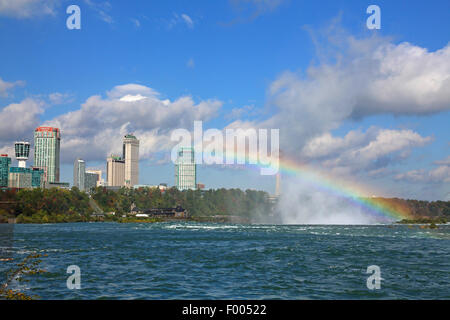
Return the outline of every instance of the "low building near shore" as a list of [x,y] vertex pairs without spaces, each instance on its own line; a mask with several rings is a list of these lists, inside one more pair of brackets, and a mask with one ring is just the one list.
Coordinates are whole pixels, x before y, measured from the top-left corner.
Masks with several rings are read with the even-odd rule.
[[155,208],[145,209],[139,208],[133,203],[130,208],[130,215],[138,217],[157,217],[188,218],[189,216],[188,211],[182,207],[178,206],[173,208]]

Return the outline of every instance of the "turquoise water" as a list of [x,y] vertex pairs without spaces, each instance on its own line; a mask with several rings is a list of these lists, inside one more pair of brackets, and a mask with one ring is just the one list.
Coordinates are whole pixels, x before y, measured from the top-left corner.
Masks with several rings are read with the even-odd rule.
[[[13,283],[13,288],[37,295],[44,299],[450,299],[450,226],[442,226],[434,230],[402,225],[386,226],[361,226],[249,225],[198,223],[176,223],[144,224],[84,223],[31,225],[15,225],[12,246],[4,249],[9,250],[17,263],[31,252],[46,253],[41,266],[47,273],[29,278],[31,282]],[[66,285],[66,268],[71,265],[78,265],[81,270],[81,290],[69,290]],[[366,285],[368,265],[378,265],[381,271],[381,290],[369,290]],[[1,273],[5,270],[13,262],[0,262]]]

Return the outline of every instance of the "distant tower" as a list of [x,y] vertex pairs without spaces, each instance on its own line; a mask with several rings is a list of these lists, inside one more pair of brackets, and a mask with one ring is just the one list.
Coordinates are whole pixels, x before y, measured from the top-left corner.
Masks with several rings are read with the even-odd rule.
[[123,159],[125,162],[125,186],[132,187],[139,184],[139,140],[132,134],[128,134],[124,137],[123,144]]
[[48,127],[39,127],[35,129],[34,136],[34,167],[44,169],[46,182],[59,182],[60,176],[60,131],[58,128]]
[[26,168],[26,161],[27,161],[29,157],[30,147],[30,143],[28,142],[21,141],[19,142],[15,142],[15,154],[16,158],[18,161],[18,167],[22,168]]
[[73,180],[73,185],[79,189],[80,191],[84,191],[85,189],[85,174],[86,170],[85,161],[81,159],[77,158],[74,163]]
[[280,196],[281,192],[281,176],[279,170],[278,173],[276,175],[276,185],[275,196],[278,197]]
[[176,187],[180,190],[185,190],[190,189],[195,190],[197,185],[196,176],[196,172],[195,155],[193,147],[181,147],[178,152],[178,155],[175,166],[175,180]]

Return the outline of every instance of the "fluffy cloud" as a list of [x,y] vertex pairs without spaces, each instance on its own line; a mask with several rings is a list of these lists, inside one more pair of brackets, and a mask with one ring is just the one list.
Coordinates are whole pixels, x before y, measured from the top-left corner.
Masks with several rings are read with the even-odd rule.
[[0,0],[0,15],[2,15],[17,18],[29,18],[34,16],[47,15],[55,15],[55,10],[58,5],[58,1],[54,0]]
[[18,86],[22,86],[26,83],[23,81],[7,82],[1,79],[0,77],[0,97],[7,97],[8,95],[8,91]]
[[15,140],[24,139],[30,141],[33,135],[33,131],[39,124],[39,116],[43,111],[43,102],[38,101],[28,98],[18,103],[11,104],[3,108],[0,112],[0,123],[2,124],[0,127],[0,142],[6,147],[13,144]]
[[61,128],[62,136],[61,152],[63,161],[70,162],[77,157],[81,157],[87,160],[104,160],[109,153],[121,153],[122,138],[127,133],[132,132],[141,140],[140,153],[141,158],[149,158],[151,153],[164,150],[169,150],[174,143],[170,141],[170,134],[173,129],[180,128],[191,129],[195,120],[201,120],[206,121],[212,118],[223,104],[217,100],[208,100],[195,103],[189,95],[181,97],[173,101],[159,99],[156,91],[148,87],[135,84],[119,85],[107,92],[107,97],[95,96],[90,97],[82,104],[80,109],[65,114],[46,122],[45,125],[51,125]]
[[413,182],[438,183],[450,183],[450,155],[446,159],[435,161],[434,164],[438,166],[433,169],[429,170],[422,169],[407,171],[409,172],[397,174],[395,177],[396,180],[399,180]]
[[411,130],[394,130],[371,127],[366,132],[356,131],[351,131],[343,137],[334,137],[328,133],[311,140],[303,147],[302,155],[311,161],[315,160],[319,160],[321,165],[334,171],[344,173],[354,173],[360,171],[368,172],[372,176],[376,176],[387,172],[386,167],[390,164],[406,157],[412,148],[424,146],[432,141],[432,137],[423,137],[417,133]]
[[440,166],[431,170],[427,171],[423,169],[409,171],[405,173],[398,174],[395,178],[398,180],[403,180],[413,182],[441,183],[450,183],[450,166],[446,165],[447,166]]

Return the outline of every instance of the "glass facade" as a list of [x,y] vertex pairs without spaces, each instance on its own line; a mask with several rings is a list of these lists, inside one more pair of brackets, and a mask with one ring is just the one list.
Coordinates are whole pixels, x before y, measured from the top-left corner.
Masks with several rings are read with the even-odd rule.
[[93,187],[94,189],[97,185],[97,182],[100,178],[98,174],[97,173],[87,172],[85,174],[85,191],[90,192]]
[[73,185],[79,189],[81,191],[85,191],[86,186],[85,179],[85,161],[81,159],[76,159],[74,163],[73,181]]
[[51,182],[59,182],[60,174],[60,132],[58,128],[46,127],[38,127],[34,133],[34,166],[45,169],[46,173],[46,181]]
[[44,183],[44,169],[32,168],[32,183],[31,183],[33,188],[42,188]]
[[0,155],[0,187],[8,187],[8,182],[9,170],[11,163],[11,157],[10,159],[7,155],[3,154],[4,155]]
[[180,190],[186,190],[190,189],[195,190],[197,185],[196,176],[196,169],[194,149],[190,147],[181,147],[178,152],[177,160],[175,166],[175,181],[176,187]]
[[9,184],[8,184],[10,188],[32,188],[32,169],[30,168],[16,167],[10,167],[9,178]]

